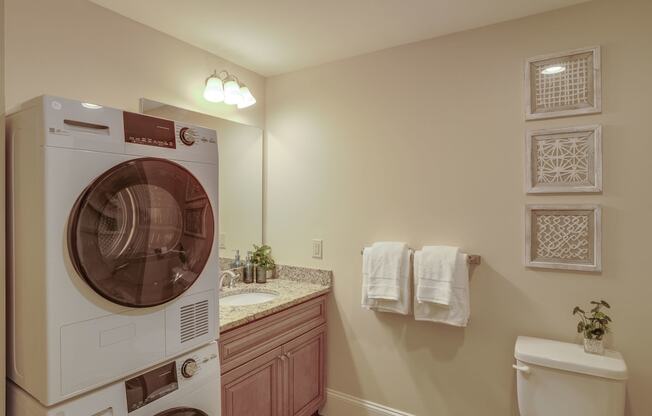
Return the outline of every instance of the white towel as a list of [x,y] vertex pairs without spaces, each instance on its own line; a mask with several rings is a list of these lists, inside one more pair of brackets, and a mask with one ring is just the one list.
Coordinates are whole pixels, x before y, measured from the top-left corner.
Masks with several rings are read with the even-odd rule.
[[[468,273],[468,257],[466,254],[457,252],[456,265],[452,281],[452,288],[450,301],[448,306],[436,303],[428,302],[419,302],[414,296],[414,315],[416,320],[421,321],[426,321],[437,322],[460,327],[466,327],[470,316],[469,276]],[[420,256],[424,253],[418,251],[413,255],[415,256],[414,267],[415,276],[419,273]],[[415,277],[415,293],[416,293],[417,280]]]
[[[456,268],[457,256],[459,252],[459,247],[441,246],[427,246],[422,248],[420,255],[415,257],[415,279],[417,283],[416,296],[418,302],[430,302],[445,305],[449,305],[452,297],[453,279]],[[417,267],[416,262],[420,262]]]
[[365,248],[363,254],[363,268],[362,301],[362,308],[384,312],[390,312],[405,315],[409,314],[410,310],[411,294],[411,287],[409,279],[410,265],[409,251],[404,243],[398,243],[402,244],[405,249],[400,251],[399,272],[397,279],[398,287],[398,295],[396,299],[373,298],[369,296],[369,292],[371,280],[370,276],[371,270],[377,270],[372,267],[372,260],[380,252],[375,252],[377,245]]
[[405,257],[409,255],[406,243],[392,242],[379,242],[374,243],[371,250],[367,250],[365,254],[367,258],[364,264],[363,272],[368,276],[367,285],[367,296],[371,299],[382,299],[396,301],[400,298],[400,283],[403,278],[402,273],[403,264],[406,262]]

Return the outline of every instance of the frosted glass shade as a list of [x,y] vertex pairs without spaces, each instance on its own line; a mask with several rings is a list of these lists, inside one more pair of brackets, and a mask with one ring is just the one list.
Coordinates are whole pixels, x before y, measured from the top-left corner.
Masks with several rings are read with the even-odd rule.
[[226,104],[237,105],[242,102],[242,96],[240,92],[240,87],[237,81],[231,76],[226,78],[224,85],[224,101]]
[[203,93],[203,97],[210,102],[219,102],[223,101],[225,97],[223,83],[218,77],[213,76],[207,79],[205,88]]
[[240,89],[240,93],[242,97],[242,101],[238,104],[238,108],[240,109],[252,106],[256,103],[256,100],[246,85],[242,85]]

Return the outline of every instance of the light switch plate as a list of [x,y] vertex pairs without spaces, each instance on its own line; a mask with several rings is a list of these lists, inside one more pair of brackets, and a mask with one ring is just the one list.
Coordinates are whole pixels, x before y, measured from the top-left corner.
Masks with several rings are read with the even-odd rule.
[[312,257],[316,259],[322,259],[323,257],[323,240],[319,239],[313,239],[312,242]]

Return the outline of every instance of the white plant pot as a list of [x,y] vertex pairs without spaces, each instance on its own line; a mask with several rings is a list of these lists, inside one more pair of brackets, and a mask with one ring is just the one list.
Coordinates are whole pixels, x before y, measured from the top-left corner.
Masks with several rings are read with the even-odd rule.
[[585,338],[584,341],[584,348],[585,352],[593,354],[603,355],[604,353],[604,340],[590,339]]

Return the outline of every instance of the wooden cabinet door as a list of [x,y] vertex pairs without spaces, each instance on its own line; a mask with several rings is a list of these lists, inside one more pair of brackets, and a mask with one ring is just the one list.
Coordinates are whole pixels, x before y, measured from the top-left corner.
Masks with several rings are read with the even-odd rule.
[[324,365],[326,332],[325,325],[323,325],[285,344],[283,348],[285,371],[285,377],[284,390],[286,390],[284,406],[284,416],[310,416],[325,402],[325,369]]
[[279,347],[237,368],[222,375],[222,416],[281,416],[282,408],[282,392],[280,388],[283,382],[283,376],[281,362],[282,348]]

